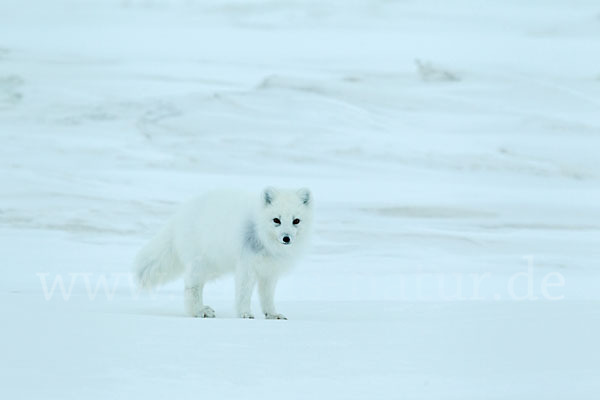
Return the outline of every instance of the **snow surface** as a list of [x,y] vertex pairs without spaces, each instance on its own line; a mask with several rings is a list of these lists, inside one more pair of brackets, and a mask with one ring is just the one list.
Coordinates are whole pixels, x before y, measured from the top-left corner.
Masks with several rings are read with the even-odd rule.
[[[285,399],[597,399],[600,395],[600,154],[600,4],[596,1],[498,1],[100,0],[1,0],[0,9],[0,237],[3,273],[0,282],[1,309],[0,397],[4,399],[208,398]],[[218,312],[215,320],[185,318],[180,281],[147,295],[136,294],[128,276],[134,254],[183,200],[215,187],[240,187],[257,190],[267,185],[309,186],[316,197],[316,228],[312,251],[278,288],[278,307],[289,321],[241,320],[233,318],[232,279],[218,281],[205,290],[206,302]]]

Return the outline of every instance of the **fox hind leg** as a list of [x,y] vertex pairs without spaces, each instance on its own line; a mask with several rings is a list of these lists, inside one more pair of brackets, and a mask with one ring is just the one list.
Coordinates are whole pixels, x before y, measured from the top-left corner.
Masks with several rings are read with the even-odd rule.
[[189,315],[193,317],[204,318],[215,318],[215,311],[211,307],[203,305],[202,295],[203,297],[203,283],[191,287],[185,286],[185,296],[186,310]]
[[210,307],[203,304],[203,289],[206,281],[192,271],[185,276],[185,294],[184,292],[186,312],[192,317],[205,318],[215,318],[215,311]]

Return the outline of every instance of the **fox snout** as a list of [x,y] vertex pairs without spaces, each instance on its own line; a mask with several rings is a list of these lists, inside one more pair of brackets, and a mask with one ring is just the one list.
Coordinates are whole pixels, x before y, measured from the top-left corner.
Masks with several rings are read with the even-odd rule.
[[292,240],[292,238],[290,234],[285,233],[281,236],[280,241],[281,243],[285,245],[287,245],[291,244]]

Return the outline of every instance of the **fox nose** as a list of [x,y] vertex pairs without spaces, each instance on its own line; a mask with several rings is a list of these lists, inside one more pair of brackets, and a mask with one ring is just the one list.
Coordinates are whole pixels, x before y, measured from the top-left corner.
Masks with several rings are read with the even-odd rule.
[[282,239],[285,244],[289,244],[291,239],[290,238],[289,236],[283,236],[283,238]]

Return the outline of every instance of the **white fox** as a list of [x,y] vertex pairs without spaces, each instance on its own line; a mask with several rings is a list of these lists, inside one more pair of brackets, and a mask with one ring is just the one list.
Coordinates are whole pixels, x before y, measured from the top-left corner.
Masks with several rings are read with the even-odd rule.
[[267,319],[287,319],[284,315],[277,313],[274,303],[275,287],[279,277],[290,268],[306,246],[312,220],[313,199],[309,189],[291,190],[267,188],[259,196],[233,191],[217,191],[209,193],[186,204],[152,240],[139,251],[135,263],[135,276],[140,287],[146,290],[184,275],[186,311],[193,317],[215,318],[215,310],[203,304],[203,287],[207,282],[227,273],[234,272],[236,284],[236,307],[238,316],[242,318],[254,318],[251,309],[251,296],[257,282],[262,311]]

